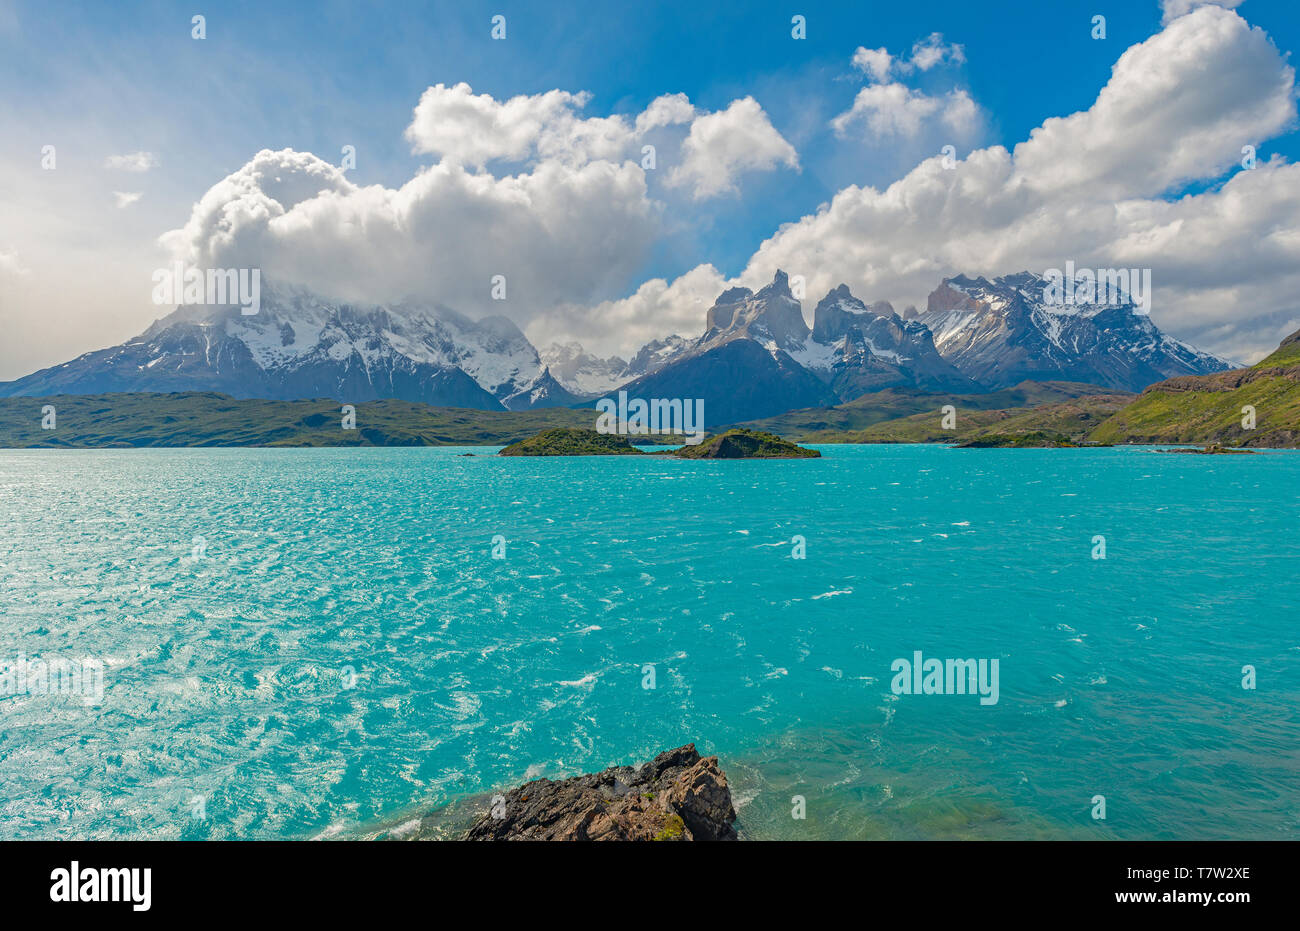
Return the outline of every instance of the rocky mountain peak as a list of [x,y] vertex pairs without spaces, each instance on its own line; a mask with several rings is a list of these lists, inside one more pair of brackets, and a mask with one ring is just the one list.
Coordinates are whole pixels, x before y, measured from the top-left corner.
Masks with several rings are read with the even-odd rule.
[[750,338],[765,345],[772,344],[779,348],[788,350],[802,345],[809,335],[809,329],[803,317],[800,302],[793,297],[786,272],[778,269],[771,283],[754,293],[744,288],[732,288],[724,292],[710,309],[706,318],[706,332],[701,342],[702,347],[715,346],[735,338]]
[[793,300],[793,296],[789,284],[788,275],[779,268],[775,273],[772,281],[758,292],[757,297],[769,299],[778,296],[788,297]]
[[1149,318],[1138,310],[1128,293],[1113,294],[1107,303],[1060,302],[1047,300],[1047,278],[1024,271],[992,279],[962,275],[947,278],[929,295],[926,311],[917,318],[931,330],[939,353],[969,377],[994,391],[1027,380],[1070,380],[1134,392],[1170,376],[1208,374],[1229,367],[1227,361],[1199,351],[1162,333]]

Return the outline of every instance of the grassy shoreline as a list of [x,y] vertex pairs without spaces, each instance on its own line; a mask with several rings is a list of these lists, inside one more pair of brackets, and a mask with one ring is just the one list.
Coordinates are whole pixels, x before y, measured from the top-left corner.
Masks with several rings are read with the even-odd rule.
[[[207,391],[173,394],[140,393],[74,396],[0,398],[0,448],[19,449],[430,447],[508,447],[551,430],[592,431],[596,416],[591,409],[551,408],[522,412],[446,408],[390,399],[357,403],[347,429],[345,406],[329,399],[287,400],[237,399]],[[782,442],[820,445],[903,444],[1084,447],[1099,445],[1242,446],[1254,448],[1295,448],[1300,445],[1300,429],[1291,424],[1291,407],[1251,395],[1259,417],[1259,431],[1241,429],[1238,390],[1214,392],[1213,416],[1188,418],[1188,405],[1206,405],[1204,385],[1159,384],[1138,397],[1102,392],[1025,407],[999,408],[936,405],[936,397],[927,397],[925,411],[900,414],[889,398],[880,398],[879,419],[862,429],[825,428],[835,409],[790,412],[778,418],[736,425],[740,429],[770,434]],[[632,455],[649,447],[680,446],[681,436],[636,436]],[[874,399],[869,395],[853,403],[861,415]],[[1278,377],[1262,382],[1276,392]],[[1245,385],[1257,389],[1263,380],[1251,379]],[[719,436],[727,427],[715,427],[708,432]]]

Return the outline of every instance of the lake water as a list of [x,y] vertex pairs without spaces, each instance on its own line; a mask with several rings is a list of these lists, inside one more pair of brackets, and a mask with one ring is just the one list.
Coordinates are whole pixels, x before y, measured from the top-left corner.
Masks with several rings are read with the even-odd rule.
[[[722,758],[747,838],[1297,838],[1300,834],[1300,533],[1300,453],[1221,457],[1158,454],[1148,449],[958,450],[932,446],[823,446],[823,460],[706,462],[629,458],[504,459],[458,449],[0,451],[0,665],[89,657],[104,664],[102,696],[53,694],[12,678],[0,699],[0,838],[297,838],[365,835],[446,805],[448,825],[475,808],[483,794],[539,775],[562,776],[640,760],[687,741]],[[894,695],[891,664],[920,650],[925,657],[998,659],[998,703],[970,695]],[[792,818],[793,797],[805,799],[806,818]]]

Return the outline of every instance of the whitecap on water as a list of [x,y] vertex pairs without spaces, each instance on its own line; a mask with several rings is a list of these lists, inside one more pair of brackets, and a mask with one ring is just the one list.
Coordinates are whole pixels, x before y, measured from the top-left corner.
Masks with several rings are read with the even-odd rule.
[[595,683],[598,676],[594,673],[590,673],[578,680],[572,680],[568,681],[562,680],[557,683],[560,685],[570,687],[574,687],[591,688]]
[[824,598],[828,598],[846,594],[850,594],[854,591],[851,589],[847,589],[845,590],[832,590],[812,597],[812,600],[819,600]]

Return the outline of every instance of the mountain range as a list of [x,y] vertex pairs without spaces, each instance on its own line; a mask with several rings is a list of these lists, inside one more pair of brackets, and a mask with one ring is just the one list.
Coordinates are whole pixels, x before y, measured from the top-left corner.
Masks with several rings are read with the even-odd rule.
[[366,305],[338,301],[263,279],[260,312],[243,316],[237,306],[181,305],[133,339],[0,385],[0,396],[213,391],[239,398],[331,398],[354,403],[386,398],[489,411],[581,406],[621,388],[633,397],[703,398],[708,426],[772,417],[793,409],[830,407],[886,390],[966,394],[995,391],[1029,380],[1085,383],[1119,391],[1138,391],[1169,377],[1205,375],[1232,367],[1229,362],[1191,347],[1161,332],[1125,295],[1115,306],[1055,306],[1044,301],[1044,278],[1026,272],[993,279],[960,277],[946,278],[930,296],[924,313],[908,307],[900,316],[888,302],[864,303],[842,283],[816,303],[810,328],[785,272],[777,271],[771,282],[756,292],[739,286],[722,292],[707,313],[702,334],[694,339],[674,335],[648,344],[630,359],[593,357],[574,342],[539,351],[509,319],[496,315],[474,320],[434,303]]

